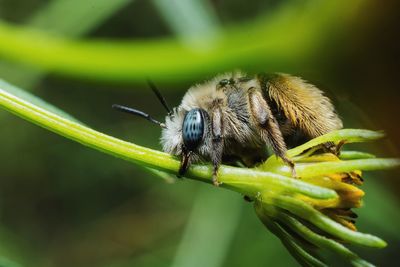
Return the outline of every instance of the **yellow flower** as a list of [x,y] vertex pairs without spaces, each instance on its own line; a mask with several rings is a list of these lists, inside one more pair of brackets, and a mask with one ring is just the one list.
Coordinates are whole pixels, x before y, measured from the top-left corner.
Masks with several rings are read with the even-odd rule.
[[[334,199],[315,199],[301,195],[296,196],[303,201],[309,204],[329,217],[352,230],[356,230],[355,223],[357,216],[352,209],[361,207],[362,203],[362,198],[365,193],[358,186],[362,185],[363,181],[362,176],[362,172],[358,170],[353,170],[355,171],[332,173],[325,175],[305,178],[304,181],[315,185],[334,190],[337,193],[338,197]],[[314,163],[318,162],[341,161],[339,157],[331,153],[323,153],[325,154],[312,155],[299,161],[300,162]]]
[[[332,142],[339,144],[346,142],[357,142],[378,139],[382,134],[377,132],[352,130],[344,129],[312,140],[287,152],[295,164],[296,179],[292,177],[293,181],[300,181],[306,184],[316,186],[324,190],[330,190],[336,192],[336,197],[317,197],[285,188],[261,188],[255,197],[255,211],[265,226],[279,238],[293,256],[301,263],[308,265],[324,265],[317,251],[303,244],[311,244],[315,247],[330,250],[347,260],[354,266],[371,266],[368,262],[361,259],[353,252],[346,248],[343,244],[356,244],[379,248],[385,247],[386,243],[378,237],[358,232],[355,226],[357,215],[353,210],[362,206],[362,198],[365,194],[360,187],[363,183],[362,170],[384,169],[400,165],[398,159],[379,159],[370,154],[353,151],[343,151],[339,156],[332,152],[327,152],[323,145],[327,142]],[[291,177],[292,170],[275,156],[271,156],[266,162],[261,165],[256,169],[288,177]]]

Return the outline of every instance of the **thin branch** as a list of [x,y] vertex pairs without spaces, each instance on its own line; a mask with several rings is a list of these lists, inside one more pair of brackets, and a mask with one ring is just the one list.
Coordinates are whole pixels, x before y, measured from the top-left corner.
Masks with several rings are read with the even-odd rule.
[[[144,166],[175,174],[177,173],[179,166],[179,161],[174,157],[169,154],[136,145],[110,136],[96,131],[76,122],[64,118],[26,101],[11,94],[0,88],[0,106],[21,117],[38,125],[56,133],[90,147],[126,160],[135,162]],[[230,188],[244,194],[255,195],[259,190],[259,186],[266,186],[278,190],[283,191],[287,190],[300,193],[315,198],[334,198],[338,196],[335,191],[306,183],[301,181],[273,173],[233,167],[227,166],[221,166],[219,173],[219,179],[225,187]],[[190,168],[186,177],[211,183],[212,169],[209,165],[198,165]]]

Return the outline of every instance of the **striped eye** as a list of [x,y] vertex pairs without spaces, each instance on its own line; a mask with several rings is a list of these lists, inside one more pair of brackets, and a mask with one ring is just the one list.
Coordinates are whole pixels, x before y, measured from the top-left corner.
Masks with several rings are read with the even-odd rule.
[[182,128],[182,135],[184,144],[187,150],[194,151],[198,147],[201,142],[203,138],[204,130],[204,118],[202,112],[205,112],[202,110],[197,108],[191,110],[185,115]]

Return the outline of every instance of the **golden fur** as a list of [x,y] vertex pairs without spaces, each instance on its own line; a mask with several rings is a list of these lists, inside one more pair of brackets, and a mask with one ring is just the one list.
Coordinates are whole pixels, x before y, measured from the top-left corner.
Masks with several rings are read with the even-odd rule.
[[311,138],[315,137],[334,130],[342,128],[343,126],[341,121],[335,112],[332,104],[328,98],[324,96],[322,91],[300,78],[286,74],[279,73],[273,76],[267,83],[267,91],[270,97],[277,103],[279,108],[285,113],[286,117],[290,119],[294,126],[300,128],[305,132],[309,134]]

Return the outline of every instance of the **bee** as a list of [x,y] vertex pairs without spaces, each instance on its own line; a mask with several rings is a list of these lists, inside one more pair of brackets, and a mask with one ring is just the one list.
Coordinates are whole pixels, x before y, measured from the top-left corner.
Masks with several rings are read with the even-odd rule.
[[287,74],[282,73],[247,75],[241,72],[237,71],[220,75],[206,82],[192,86],[183,97],[181,104],[177,107],[171,110],[164,99],[154,85],[150,84],[156,95],[168,112],[164,123],[159,122],[144,112],[118,105],[113,106],[118,109],[141,116],[162,127],[161,144],[164,151],[177,156],[181,158],[179,176],[183,176],[192,163],[202,161],[212,162],[213,174],[212,180],[215,185],[220,185],[217,176],[220,163],[240,162],[246,166],[251,167],[264,161],[269,155],[268,150],[272,152],[290,166],[295,177],[295,167],[293,161],[286,156],[287,149],[301,144],[311,139],[342,127],[342,122],[335,110],[329,98],[320,90],[301,78]]

